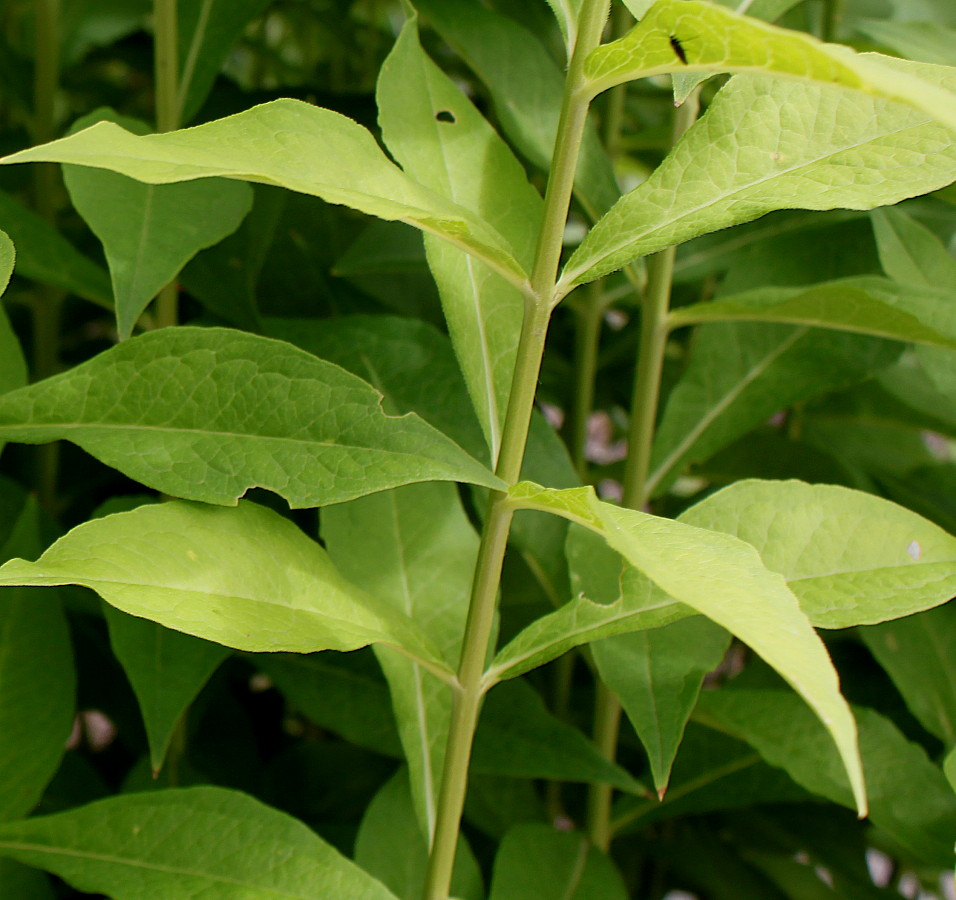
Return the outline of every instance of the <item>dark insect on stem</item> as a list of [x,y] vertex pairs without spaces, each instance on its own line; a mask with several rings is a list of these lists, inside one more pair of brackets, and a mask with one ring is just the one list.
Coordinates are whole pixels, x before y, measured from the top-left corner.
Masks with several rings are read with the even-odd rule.
[[682,64],[687,65],[687,58],[681,41],[676,36],[672,35],[669,38],[670,45]]

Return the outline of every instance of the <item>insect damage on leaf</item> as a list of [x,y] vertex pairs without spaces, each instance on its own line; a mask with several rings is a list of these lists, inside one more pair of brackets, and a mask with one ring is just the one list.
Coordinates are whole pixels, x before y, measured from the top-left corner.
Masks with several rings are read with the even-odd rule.
[[682,64],[687,65],[687,57],[682,42],[678,37],[671,35],[669,37],[669,41],[672,48]]
[[449,110],[439,110],[435,115],[435,119],[440,122],[445,123],[454,124],[457,120],[454,114]]

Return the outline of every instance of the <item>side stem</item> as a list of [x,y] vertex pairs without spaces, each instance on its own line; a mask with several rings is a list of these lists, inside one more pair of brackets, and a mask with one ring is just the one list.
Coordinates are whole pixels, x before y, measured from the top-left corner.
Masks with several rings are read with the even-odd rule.
[[[578,39],[569,67],[531,284],[533,298],[526,306],[496,473],[509,485],[519,480],[555,290],[563,236],[590,97],[585,89],[583,62],[588,53],[599,44],[610,0],[584,0],[580,14]],[[483,694],[482,678],[492,636],[501,571],[513,513],[504,493],[494,492],[490,498],[472,589],[471,603],[465,630],[437,810],[436,823],[424,893],[425,900],[448,900],[466,791],[469,762]]]
[[[155,103],[157,130],[161,132],[176,130],[180,127],[181,116],[178,75],[178,19],[177,0],[154,0],[154,59]],[[175,326],[178,322],[178,288],[175,281],[163,287],[156,299],[156,327]]]
[[[643,300],[641,322],[641,333],[632,398],[631,419],[628,432],[628,456],[625,468],[622,505],[629,508],[640,509],[647,501],[646,490],[658,405],[664,357],[669,329],[669,309],[676,247],[670,247],[648,258],[648,284]],[[610,760],[615,759],[621,712],[620,700],[603,683],[597,690],[595,717],[595,741],[603,754]],[[611,824],[612,789],[607,785],[595,784],[590,788],[588,826],[590,839],[598,848],[607,851],[612,837]],[[675,117],[674,132],[675,143],[693,123],[699,110],[698,95],[695,91],[679,109]]]

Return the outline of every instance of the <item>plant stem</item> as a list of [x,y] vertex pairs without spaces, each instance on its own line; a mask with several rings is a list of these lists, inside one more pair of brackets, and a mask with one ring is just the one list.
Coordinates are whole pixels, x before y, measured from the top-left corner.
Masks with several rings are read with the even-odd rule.
[[583,303],[574,307],[576,318],[576,341],[574,363],[574,390],[567,434],[571,458],[575,468],[582,482],[587,482],[587,463],[586,452],[589,420],[593,409],[594,389],[598,364],[599,339],[604,313],[608,305],[602,280],[587,286]]
[[[178,76],[178,35],[177,0],[154,0],[154,65],[156,122],[159,133],[179,129],[181,112]],[[156,298],[156,327],[175,326],[178,322],[178,287],[174,281],[164,287]]]
[[[53,140],[56,132],[56,100],[60,71],[60,0],[37,0],[36,7],[34,102],[33,137],[37,144]],[[33,294],[33,335],[32,356],[34,380],[42,380],[56,374],[59,368],[59,346],[62,291],[50,285],[38,285]],[[58,475],[59,445],[54,442],[38,446],[36,453],[36,480],[40,504],[47,510],[53,510]],[[34,202],[37,213],[52,226],[56,218],[58,166],[52,162],[34,166]]]
[[[670,247],[648,258],[648,284],[642,303],[641,333],[632,399],[631,419],[628,432],[628,457],[625,467],[622,506],[639,510],[647,501],[646,493],[664,357],[669,329],[669,307],[676,247]],[[595,716],[595,741],[603,754],[611,761],[615,758],[621,711],[620,700],[601,683],[597,690]],[[612,787],[602,784],[593,784],[589,794],[589,836],[596,847],[607,851],[612,836],[610,820]],[[695,91],[679,109],[675,117],[674,132],[675,143],[693,123],[698,113],[698,95]]]
[[[526,305],[496,473],[509,485],[518,482],[520,474],[554,296],[564,231],[589,101],[583,69],[584,58],[600,41],[610,0],[584,0],[580,13],[578,38],[569,66],[551,170],[545,198],[545,208],[531,280],[534,299]],[[436,824],[425,887],[425,900],[448,900],[465,796],[471,751],[483,694],[483,672],[492,637],[500,576],[513,513],[504,493],[492,492],[483,532],[464,637],[437,810]]]

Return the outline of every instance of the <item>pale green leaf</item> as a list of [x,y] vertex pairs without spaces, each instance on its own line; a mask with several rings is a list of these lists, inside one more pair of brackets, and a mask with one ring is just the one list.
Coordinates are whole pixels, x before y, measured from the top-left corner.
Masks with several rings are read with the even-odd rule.
[[129,614],[148,618],[167,627],[242,650],[311,652],[324,649],[351,650],[381,641],[408,651],[442,669],[430,644],[413,622],[348,582],[334,567],[323,549],[282,516],[247,501],[234,508],[220,508],[173,500],[82,523],[50,547],[36,562],[13,559],[0,568],[0,585],[79,584],[95,590],[105,601]]
[[[512,19],[486,7],[478,0],[416,0],[415,7],[455,50],[486,86],[493,100],[495,112],[504,132],[527,159],[542,171],[549,171],[558,126],[565,74],[537,36]],[[584,133],[575,181],[576,194],[591,216],[596,218],[611,206],[620,194],[610,160],[602,145],[593,123],[589,122]]]
[[[635,258],[735,224],[748,222],[776,209],[871,209],[941,188],[956,179],[956,143],[954,132],[925,113],[895,102],[834,86],[752,76],[736,76],[721,90],[710,107],[648,179],[622,198],[594,228],[568,261],[558,293],[618,269]],[[956,70],[896,60],[881,63],[892,76],[917,76],[928,84],[956,88]]]
[[177,62],[179,66],[178,81],[178,119],[184,123],[192,119],[207,96],[224,61],[251,21],[263,12],[269,5],[270,0],[179,0],[177,20],[178,32]]
[[186,709],[218,666],[229,654],[228,648],[162,626],[152,621],[125,613],[105,603],[104,612],[109,632],[111,649],[126,673],[137,699],[145,727],[153,772],[157,774],[162,767],[173,735]]
[[[219,179],[207,179],[181,184],[147,184],[116,173],[87,167],[66,165],[64,169],[64,180],[74,206],[103,245],[111,276],[120,339],[129,338],[140,314],[165,285],[174,280],[182,268],[199,250],[213,245],[236,230],[252,205],[252,190],[247,184]],[[118,116],[110,110],[99,110],[78,121],[75,126],[77,130],[105,121],[113,122],[136,134],[148,133],[148,127],[137,120]]]
[[945,756],[943,763],[943,769],[947,779],[955,792],[956,790],[956,746]]
[[[24,587],[6,587],[0,590],[0,821],[25,815],[35,806],[61,762],[73,720],[75,705],[75,676],[71,642],[67,622],[55,593]],[[34,499],[25,497],[11,482],[0,482],[0,527],[5,533],[0,549],[0,559],[6,560],[15,554],[39,552],[39,509]]]
[[231,505],[250,487],[264,487],[284,496],[294,508],[330,504],[402,484],[427,480],[467,481],[495,488],[501,484],[489,471],[417,416],[390,417],[380,409],[381,395],[361,379],[282,342],[230,330],[184,327],[155,331],[127,341],[60,375],[0,397],[0,439],[36,443],[65,437],[141,483],[174,496]]
[[297,820],[241,793],[210,786],[115,796],[59,814],[0,825],[0,854],[57,874],[80,891],[105,894],[114,900],[147,900],[194,897],[217,900],[313,900],[317,897],[339,897],[351,900],[396,900],[392,893]]
[[[922,747],[908,741],[889,720],[870,709],[854,708],[859,727],[860,747],[868,789],[870,821],[919,859],[944,868],[953,864],[953,835],[956,831],[956,798],[939,769],[927,757]],[[780,690],[723,690],[702,693],[696,715],[700,721],[738,736],[754,746],[767,761],[786,770],[799,785],[834,802],[853,808],[854,802],[842,765],[823,729],[795,697]]]
[[576,42],[578,16],[581,5],[581,0],[548,0],[563,35],[568,57],[570,57]]
[[[479,538],[467,518],[454,486],[438,483],[411,485],[364,497],[323,510],[321,524],[322,536],[332,561],[348,580],[413,620],[436,645],[450,669],[457,667],[460,645],[467,615]],[[424,835],[434,834],[437,799],[450,720],[452,696],[448,685],[412,661],[385,646],[375,650],[389,684],[395,716],[409,768],[413,797]]]
[[522,824],[511,829],[501,842],[495,860],[489,900],[625,900],[628,896],[621,876],[611,860],[591,845],[583,835],[569,832],[560,832],[545,824]]
[[685,727],[696,703],[705,675],[714,670],[726,653],[732,636],[703,616],[694,616],[657,628],[623,634],[593,643],[591,649],[601,680],[617,695],[647,754],[655,787],[662,797],[667,788],[673,763],[682,740]]
[[545,509],[583,523],[604,537],[608,544],[672,598],[707,616],[745,642],[781,674],[825,723],[849,775],[857,807],[865,812],[866,798],[856,741],[855,722],[840,692],[837,676],[826,650],[782,576],[766,567],[754,547],[731,535],[614,506],[598,500],[592,490],[551,491],[521,484],[515,494],[515,506]]
[[112,295],[109,277],[105,270],[78,251],[59,231],[36,213],[20,204],[5,192],[0,191],[0,226],[10,235],[17,247],[16,269],[18,274],[40,283],[58,287],[105,307],[112,308]]
[[680,307],[672,313],[669,320],[672,327],[715,321],[772,321],[842,330],[903,341],[956,348],[956,312],[954,308],[954,291],[946,289],[947,283],[956,284],[956,260],[949,282],[936,280],[937,287],[916,287],[914,283],[904,285],[875,277],[849,278],[815,285],[809,288],[767,287],[702,303]]
[[[400,900],[422,900],[429,856],[427,843],[417,821],[407,771],[401,768],[378,792],[366,808],[355,842],[354,861],[371,875],[379,880]],[[459,835],[451,888],[452,895],[459,900],[483,900],[484,894],[480,868],[463,836]]]
[[280,99],[217,121],[170,133],[136,136],[113,124],[105,121],[68,137],[5,157],[0,163],[51,161],[108,169],[151,184],[165,184],[219,176],[280,186],[351,207],[383,219],[399,219],[441,237],[481,258],[520,287],[526,276],[504,239],[482,220],[410,179],[386,158],[368,131],[343,115],[291,99]]
[[[823,43],[802,32],[780,28],[711,3],[694,0],[658,0],[644,18],[624,37],[594,49],[585,62],[585,73],[595,94],[631,79],[672,72],[749,73],[771,73],[777,77],[828,83],[904,102],[956,128],[956,93],[923,81],[918,74],[895,73],[881,66],[878,55],[860,56],[846,46]],[[678,40],[685,58],[681,59],[671,40]]]
[[[383,141],[407,173],[445,198],[473,212],[498,230],[515,250],[518,260],[529,270],[532,263],[537,229],[542,213],[542,201],[508,147],[454,83],[425,54],[419,42],[416,17],[406,23],[378,78],[377,97]],[[448,329],[493,459],[497,458],[523,316],[524,299],[514,286],[476,259],[434,237],[426,236],[425,243],[430,267],[439,289]]]
[[880,622],[937,606],[956,594],[956,539],[928,520],[883,498],[838,486],[808,484],[798,481],[773,482],[741,481],[712,495],[681,515],[682,520],[703,528],[724,531],[755,547],[767,568],[783,575],[807,616],[817,627],[836,628]]
[[720,323],[701,327],[696,334],[686,370],[671,393],[655,434],[647,491],[660,494],[690,464],[703,461],[779,412],[797,402],[863,381],[898,358],[903,346],[869,337],[810,328],[764,323]]
[[[940,738],[948,748],[956,745],[956,604],[951,602],[919,614],[860,629],[859,633],[871,652],[890,677],[905,700],[909,710],[929,732]],[[956,587],[950,592],[956,594]]]

